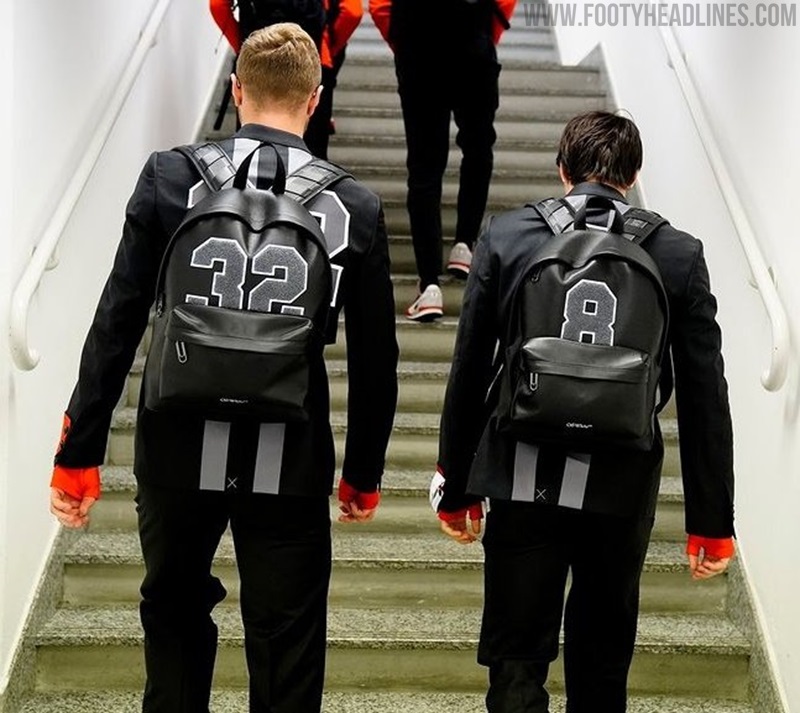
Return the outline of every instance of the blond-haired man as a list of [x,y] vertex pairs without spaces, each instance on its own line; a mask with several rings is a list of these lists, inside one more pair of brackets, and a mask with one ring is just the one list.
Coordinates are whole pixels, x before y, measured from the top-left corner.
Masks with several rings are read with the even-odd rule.
[[[207,713],[218,637],[210,611],[226,596],[225,588],[210,572],[215,551],[227,526],[231,528],[241,583],[241,606],[250,683],[250,710],[256,713],[313,713],[320,710],[325,666],[327,596],[331,565],[329,497],[334,479],[334,451],[325,368],[312,372],[307,403],[309,422],[265,425],[253,420],[222,422],[150,411],[139,399],[135,461],[139,533],[146,568],[140,610],[145,637],[146,680],[143,713]],[[82,527],[99,490],[98,467],[103,461],[111,417],[148,321],[159,265],[167,243],[187,212],[209,189],[184,154],[171,150],[151,154],[129,202],[120,246],[83,350],[78,381],[65,415],[65,424],[52,481],[51,509],[65,526]],[[332,264],[336,315],[345,306],[348,365],[348,435],[339,490],[341,521],[369,520],[374,514],[397,397],[395,321],[386,232],[380,198],[351,177],[344,177],[306,204],[320,218]],[[256,32],[243,44],[232,80],[232,93],[243,128],[219,145],[236,167],[264,142],[273,145],[290,174],[312,159],[301,137],[320,98],[320,61],[314,42],[299,26],[284,22]],[[210,305],[228,285],[240,289],[224,259],[193,267],[207,271]],[[256,186],[275,177],[276,151],[261,148],[251,164],[251,182]],[[328,339],[334,339],[337,321],[333,319]]]

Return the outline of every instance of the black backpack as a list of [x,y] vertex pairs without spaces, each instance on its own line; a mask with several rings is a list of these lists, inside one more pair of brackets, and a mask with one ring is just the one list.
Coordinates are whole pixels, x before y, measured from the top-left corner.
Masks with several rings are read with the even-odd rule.
[[[519,440],[539,444],[555,444],[579,453],[608,448],[651,449],[654,438],[655,416],[670,394],[658,395],[662,361],[665,357],[669,319],[668,300],[656,263],[639,244],[667,221],[657,214],[596,196],[546,200],[534,206],[555,233],[529,260],[513,289],[497,410],[499,428]],[[612,221],[602,231],[586,227],[587,212],[596,207]]]
[[243,40],[254,31],[281,22],[294,22],[301,26],[312,38],[319,48],[326,21],[326,14],[322,0],[238,0],[239,15],[238,19],[241,39]]
[[[321,362],[333,296],[331,264],[321,226],[303,204],[349,173],[334,165],[316,158],[287,178],[282,159],[272,144],[261,144],[236,168],[218,145],[209,143],[177,149],[193,162],[211,191],[189,210],[165,250],[157,280],[154,327],[145,370],[145,406],[152,410],[199,414],[206,418],[222,420],[246,416],[265,422],[307,421],[306,401],[310,367]],[[251,163],[262,147],[271,147],[277,159],[277,170],[269,190],[258,190],[247,181]]]

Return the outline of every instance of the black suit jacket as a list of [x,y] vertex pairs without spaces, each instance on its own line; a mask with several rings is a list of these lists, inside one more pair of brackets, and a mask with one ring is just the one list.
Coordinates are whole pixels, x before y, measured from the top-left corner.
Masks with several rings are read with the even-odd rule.
[[[68,467],[88,467],[103,463],[111,418],[144,332],[154,298],[157,273],[167,243],[189,208],[208,190],[195,169],[183,155],[173,150],[153,153],[145,165],[128,204],[123,232],[114,264],[102,294],[82,354],[78,381],[67,409],[72,425],[56,462]],[[345,178],[306,205],[321,220],[333,266],[336,294],[335,315],[344,308],[348,366],[348,422],[343,474],[354,487],[371,492],[380,482],[397,400],[395,314],[387,239],[381,199],[357,180]],[[148,411],[141,398],[137,416],[135,470],[138,479],[165,485],[223,490],[231,488],[297,495],[325,495],[331,492],[335,464],[326,372],[311,374],[312,415],[308,424],[287,424],[285,428],[262,428],[260,423],[247,419],[224,426],[209,425],[200,415],[189,418]],[[301,138],[292,134],[250,123],[220,145],[237,166],[262,140],[274,143],[290,173],[312,158]],[[274,152],[262,149],[250,169],[261,177],[272,178],[275,170]]]
[[[660,429],[651,452],[624,451],[596,453],[589,457],[555,448],[521,446],[499,431],[492,412],[494,392],[490,393],[495,350],[504,348],[502,342],[512,288],[529,255],[553,235],[534,208],[528,206],[490,218],[476,247],[471,273],[466,287],[453,363],[441,422],[439,464],[446,478],[441,509],[457,509],[477,496],[538,502],[624,516],[650,517],[654,515],[664,451]],[[641,244],[658,266],[668,295],[670,308],[669,357],[661,367],[674,377],[682,474],[686,503],[686,532],[709,537],[727,537],[733,535],[733,482],[732,429],[721,347],[721,332],[716,319],[717,303],[711,291],[701,241],[666,224]],[[587,182],[574,187],[573,194],[595,194],[624,202],[624,197],[613,188]]]

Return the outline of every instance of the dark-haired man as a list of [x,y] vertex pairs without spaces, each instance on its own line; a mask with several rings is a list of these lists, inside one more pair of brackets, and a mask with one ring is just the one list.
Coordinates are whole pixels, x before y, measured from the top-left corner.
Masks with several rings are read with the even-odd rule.
[[[438,471],[430,491],[445,533],[462,543],[474,542],[481,528],[481,500],[490,499],[485,536],[485,599],[478,660],[489,669],[488,710],[492,713],[548,713],[546,683],[549,665],[557,657],[567,577],[572,576],[564,617],[564,661],[568,713],[625,713],[628,672],[636,638],[640,579],[654,518],[664,447],[658,428],[651,451],[606,450],[583,455],[552,446],[517,442],[497,426],[494,353],[504,354],[511,290],[529,257],[554,234],[532,205],[491,218],[478,243],[466,291],[442,419]],[[690,570],[696,580],[723,573],[734,551],[732,430],[716,312],[701,241],[665,223],[641,243],[660,271],[670,305],[669,354],[663,362],[662,395],[670,394],[673,377],[677,403]],[[587,224],[608,230],[610,211],[627,212],[626,194],[633,186],[643,161],[638,129],[629,119],[606,112],[593,112],[572,118],[562,133],[557,161],[567,200],[576,208],[593,196],[608,198],[607,207],[590,208]],[[561,309],[563,305],[542,305],[542,309]]]
[[[140,608],[146,669],[143,713],[207,713],[217,646],[217,627],[210,613],[227,592],[210,567],[223,534],[229,526],[236,554],[252,713],[314,713],[320,711],[325,670],[327,599],[331,567],[330,499],[335,463],[327,374],[323,362],[310,364],[306,422],[260,423],[255,417],[213,421],[203,415],[149,410],[141,397],[137,415],[134,469],[139,533],[145,569]],[[112,414],[148,322],[161,261],[171,237],[188,212],[208,191],[200,174],[183,154],[173,150],[152,153],[129,201],[120,246],[83,349],[78,380],[64,418],[64,431],[51,482],[51,510],[65,526],[82,527],[100,490],[98,465],[103,462]],[[334,292],[331,314],[337,316],[344,307],[348,368],[348,420],[343,475],[339,483],[340,522],[368,521],[374,515],[397,398],[395,321],[387,239],[380,197],[347,175],[305,204],[320,220],[332,265]],[[291,175],[313,159],[302,137],[319,100],[320,58],[312,38],[295,23],[278,23],[252,33],[243,43],[231,82],[243,128],[219,145],[237,167],[256,150],[249,175],[256,186],[276,177],[276,151]],[[281,290],[269,308],[280,310],[304,295],[308,275],[278,261],[254,280],[252,260],[233,261],[221,250],[191,263],[208,304],[236,304],[248,283]],[[248,255],[242,244],[225,237],[216,239]],[[334,338],[337,320],[332,319],[328,342]]]

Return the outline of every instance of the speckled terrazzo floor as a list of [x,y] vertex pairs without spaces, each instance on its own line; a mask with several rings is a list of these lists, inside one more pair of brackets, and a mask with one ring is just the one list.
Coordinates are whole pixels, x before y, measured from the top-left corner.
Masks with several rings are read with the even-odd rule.
[[[323,713],[386,713],[392,711],[399,713],[480,713],[484,710],[482,694],[436,693],[360,693],[332,692],[325,695]],[[137,713],[141,710],[139,693],[129,692],[89,693],[83,692],[69,692],[56,695],[40,695],[29,700],[19,713]],[[627,713],[753,713],[752,708],[744,704],[657,697],[649,698],[631,697]],[[212,713],[248,713],[247,696],[245,692],[225,692],[212,696]],[[564,699],[559,696],[553,696],[550,713],[564,713]]]

